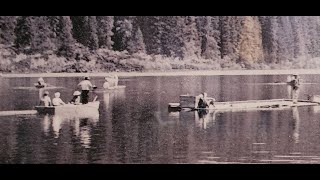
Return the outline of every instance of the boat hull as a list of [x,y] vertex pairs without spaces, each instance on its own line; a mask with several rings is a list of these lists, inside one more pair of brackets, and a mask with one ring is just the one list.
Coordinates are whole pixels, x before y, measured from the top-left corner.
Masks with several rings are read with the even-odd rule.
[[94,101],[96,102],[90,102],[87,104],[83,104],[79,105],[69,104],[58,106],[45,107],[43,106],[37,106],[35,107],[36,111],[40,114],[56,114],[68,116],[81,116],[81,117],[85,116],[89,116],[99,114],[99,111],[98,111],[100,103],[99,101]]

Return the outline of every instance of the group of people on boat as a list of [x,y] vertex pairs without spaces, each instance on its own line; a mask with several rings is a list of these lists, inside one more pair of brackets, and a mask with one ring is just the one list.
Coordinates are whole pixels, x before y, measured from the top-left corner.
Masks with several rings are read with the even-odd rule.
[[[88,104],[89,100],[89,94],[90,90],[97,88],[90,81],[90,77],[86,76],[85,77],[78,85],[79,88],[80,86],[81,92],[77,90],[73,92],[73,98],[67,103],[70,104],[78,105],[81,104]],[[51,99],[49,95],[49,91],[44,91],[43,95],[40,95],[40,106],[58,106],[67,104],[60,98],[60,92],[55,92],[54,96],[55,96],[51,101]],[[107,89],[111,89],[118,86],[118,76],[116,75],[112,75],[105,77],[105,83],[103,84],[103,88]],[[40,94],[47,85],[42,77],[38,78],[38,83],[35,84],[36,87],[40,89]]]

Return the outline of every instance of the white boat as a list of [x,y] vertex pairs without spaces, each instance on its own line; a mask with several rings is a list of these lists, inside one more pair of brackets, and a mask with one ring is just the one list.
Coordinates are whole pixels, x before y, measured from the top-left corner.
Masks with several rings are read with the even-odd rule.
[[94,102],[90,102],[87,104],[83,104],[77,105],[71,104],[67,104],[59,106],[51,106],[47,107],[43,106],[35,106],[36,111],[40,114],[56,114],[68,116],[70,115],[75,116],[73,115],[80,116],[85,116],[89,115],[94,114],[94,115],[98,113],[99,115],[99,111],[98,111],[100,103],[99,101],[92,101]]

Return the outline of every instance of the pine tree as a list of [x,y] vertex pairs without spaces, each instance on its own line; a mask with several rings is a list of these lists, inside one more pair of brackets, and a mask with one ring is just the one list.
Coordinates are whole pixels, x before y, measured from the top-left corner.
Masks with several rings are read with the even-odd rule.
[[296,58],[301,57],[306,55],[305,39],[304,38],[302,27],[302,21],[301,17],[293,16],[290,17],[290,18],[292,25],[293,30],[294,44],[294,58]]
[[71,20],[69,16],[60,16],[59,23],[57,27],[57,36],[60,43],[59,45],[58,54],[68,56],[66,57],[70,57],[73,56],[74,52],[74,47],[75,41],[72,35],[72,24]]
[[220,25],[221,33],[220,37],[221,41],[221,57],[223,58],[227,56],[233,60],[233,61],[237,61],[239,57],[239,34],[241,27],[241,17],[229,16],[220,16]]
[[[211,25],[213,29],[213,36],[218,45],[219,47],[219,51],[220,50],[220,46],[219,45],[221,44],[221,41],[220,36],[221,38],[220,25],[219,27],[220,23],[220,19],[219,16],[211,16]],[[220,52],[219,53],[220,55]]]
[[97,16],[98,30],[99,47],[105,47],[111,50],[114,43],[111,38],[113,35],[112,28],[113,30],[114,24],[114,17],[112,16]]
[[302,17],[303,27],[304,31],[305,43],[307,51],[307,54],[311,56],[311,57],[315,57],[315,56],[317,49],[317,25],[315,19],[315,17],[311,16],[304,16],[306,17]]
[[143,35],[140,29],[140,27],[136,27],[132,36],[128,41],[127,49],[129,53],[146,53],[146,50]]
[[[198,24],[200,31],[201,48],[202,52],[201,53],[202,57],[206,58],[207,59],[216,59],[221,57],[220,52],[217,40],[215,39],[218,38],[220,39],[219,35],[218,26],[214,23],[219,23],[215,21],[214,22],[213,17],[209,16],[203,16],[200,18],[198,22],[200,21],[199,26]],[[218,33],[216,32],[217,30],[218,32]]]
[[163,24],[164,30],[163,28],[163,33],[161,37],[162,47],[163,53],[168,56],[174,57],[183,58],[182,47],[184,46],[183,37],[183,32],[182,28],[184,20],[179,16],[164,16],[166,17],[161,17]]
[[240,47],[240,53],[239,51],[240,58],[240,62],[250,63],[262,61],[263,59],[263,50],[261,34],[261,26],[259,20],[258,22],[258,17],[254,16],[245,16],[244,19],[240,36],[240,43],[239,41]]
[[52,43],[51,38],[51,32],[49,28],[48,18],[45,16],[23,16],[18,19],[17,26],[15,30],[16,37],[15,44],[18,49],[23,50],[29,50],[28,53],[41,53],[50,50],[55,50],[55,45]]
[[82,43],[80,44],[86,45],[86,41],[87,35],[86,35],[88,20],[87,16],[72,16],[69,18],[71,18],[73,29],[73,36],[77,42]]
[[277,34],[279,26],[278,28],[277,16],[267,16],[262,22],[262,41],[264,52],[265,57],[265,61],[268,63],[277,63],[278,42],[278,38]]
[[140,27],[144,37],[144,41],[146,46],[146,49],[147,53],[152,54],[163,54],[162,44],[161,40],[163,35],[164,29],[164,23],[160,20],[162,20],[162,17],[158,16],[146,16],[139,18],[141,19],[141,23]]
[[15,40],[15,35],[14,30],[16,26],[17,22],[17,16],[0,16],[0,44],[11,45],[13,45]]
[[182,53],[183,58],[189,58],[194,57],[199,58],[201,54],[201,47],[200,38],[197,30],[195,18],[194,16],[187,16],[185,17],[180,17],[183,19],[179,22],[183,24],[180,25],[180,27],[182,27],[183,38],[183,42]]
[[240,54],[240,33],[241,31],[244,18],[245,17],[239,16],[232,16],[231,21],[231,38],[232,54],[231,53],[229,57],[230,57],[234,60],[239,60]]
[[15,35],[16,37],[15,42],[15,46],[19,49],[21,50],[31,45],[32,34],[33,28],[33,21],[31,16],[22,16],[17,19],[17,25],[15,31]]
[[97,32],[97,25],[96,16],[90,16],[88,17],[88,21],[87,38],[87,45],[89,48],[95,50],[93,49],[98,49],[99,45],[99,42]]
[[52,31],[50,30],[50,26],[49,19],[45,16],[34,16],[33,19],[33,29],[31,32],[31,48],[34,53],[39,53],[47,51],[55,51],[56,49],[56,47],[52,41],[51,36],[52,38]]
[[99,46],[97,31],[97,25],[96,16],[71,16],[71,18],[73,26],[73,35],[74,37],[77,41],[78,42],[88,47],[92,50],[97,49]]
[[278,60],[276,61],[280,62],[284,60],[288,60],[292,59],[294,54],[293,43],[293,33],[291,24],[288,16],[277,16],[278,30],[277,37],[278,35],[278,54],[277,56]]
[[49,25],[49,28],[51,32],[50,37],[52,42],[58,47],[60,46],[59,42],[60,44],[58,37],[57,39],[59,29],[60,17],[62,16],[47,16],[48,21]]
[[318,15],[317,17],[313,17],[315,18],[314,22],[316,27],[315,42],[316,42],[315,48],[314,57],[320,57],[320,18]]
[[115,16],[115,30],[113,38],[114,43],[115,41],[114,48],[114,49],[120,51],[127,50],[128,42],[128,41],[133,35],[133,21],[134,21],[136,17],[134,16]]

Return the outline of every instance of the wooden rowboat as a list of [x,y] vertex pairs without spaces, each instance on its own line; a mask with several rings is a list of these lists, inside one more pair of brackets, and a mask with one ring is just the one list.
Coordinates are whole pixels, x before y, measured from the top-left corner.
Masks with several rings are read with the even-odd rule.
[[57,114],[64,115],[62,114],[69,115],[69,114],[81,116],[83,115],[94,114],[99,113],[98,109],[99,109],[100,102],[98,101],[93,101],[95,102],[90,102],[87,104],[73,105],[75,104],[67,104],[59,106],[51,106],[47,107],[43,106],[35,106],[36,111],[40,114]]
[[43,89],[47,90],[52,89],[61,89],[65,87],[58,87],[51,85],[47,84],[43,85],[39,85],[38,83],[35,83],[33,87],[12,87],[12,89],[21,90],[36,90]]
[[67,118],[75,117],[88,118],[95,118],[99,117],[99,108],[100,102],[98,101],[93,101],[95,102],[90,102],[87,104],[83,104],[79,105],[69,104],[58,106],[52,106],[48,107],[42,106],[35,106],[35,110],[18,110],[4,111],[0,111],[0,117],[3,116],[25,115],[35,115],[39,114],[44,115],[48,114],[53,115],[59,115],[60,117]]

